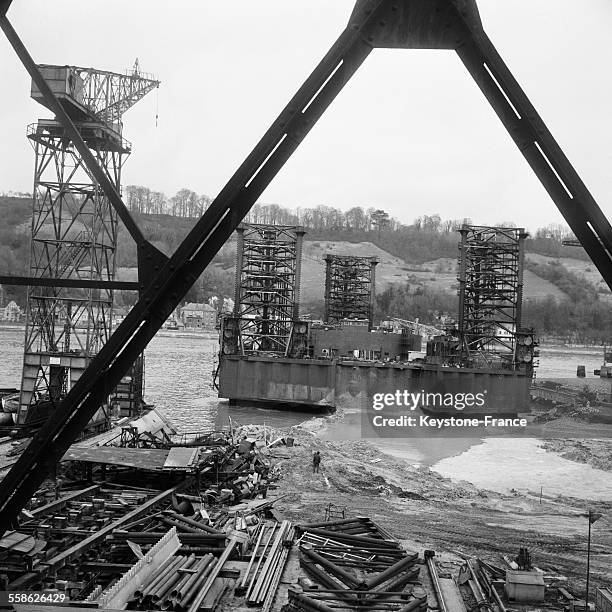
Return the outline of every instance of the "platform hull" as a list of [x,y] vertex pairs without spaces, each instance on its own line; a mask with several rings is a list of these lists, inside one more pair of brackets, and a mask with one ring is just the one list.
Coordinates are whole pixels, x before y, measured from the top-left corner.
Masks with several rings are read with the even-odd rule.
[[[332,409],[341,406],[360,404],[360,409],[377,394],[393,393],[397,391],[422,392],[433,394],[484,394],[485,400],[481,405],[467,406],[460,410],[464,414],[516,414],[527,409],[531,378],[520,372],[449,367],[438,365],[357,361],[273,358],[260,356],[222,356],[219,370],[219,397],[238,402],[265,402],[270,404],[325,409]],[[422,410],[434,414],[457,414],[456,405],[443,405],[435,401],[430,404],[421,406]],[[360,397],[360,402],[350,401]]]

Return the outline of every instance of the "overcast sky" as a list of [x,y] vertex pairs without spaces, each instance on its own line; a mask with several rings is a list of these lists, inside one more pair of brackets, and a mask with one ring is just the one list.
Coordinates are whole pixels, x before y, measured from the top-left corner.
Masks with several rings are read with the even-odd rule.
[[[126,114],[124,136],[133,143],[133,152],[125,167],[123,184],[143,184],[172,196],[181,187],[215,196],[345,26],[352,8],[353,0],[165,0],[96,1],[58,0],[15,0],[8,15],[37,63],[71,64],[122,71],[139,58],[141,69],[154,73],[162,82],[158,95],[159,125],[155,126],[156,93],[151,94]],[[333,205],[344,209],[356,205],[382,207],[405,223],[420,215],[438,213],[447,218],[469,217],[480,223],[511,221],[529,228],[563,220],[453,51],[375,50],[263,195],[260,201],[295,206]],[[612,0],[480,0],[483,26],[608,217],[612,217]],[[0,115],[3,131],[0,147],[0,190],[32,191],[33,153],[25,138],[26,125],[49,113],[29,99],[29,78],[5,38],[0,34]]]

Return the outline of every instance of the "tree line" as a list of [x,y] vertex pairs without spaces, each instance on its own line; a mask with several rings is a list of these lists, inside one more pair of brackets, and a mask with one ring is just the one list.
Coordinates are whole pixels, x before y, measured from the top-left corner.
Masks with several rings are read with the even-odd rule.
[[[456,256],[456,231],[464,224],[472,224],[471,218],[444,219],[438,214],[417,216],[411,223],[404,223],[393,217],[386,211],[373,206],[354,206],[345,211],[329,205],[290,208],[276,204],[263,204],[257,203],[250,210],[244,221],[255,223],[305,226],[311,239],[366,240],[384,239],[385,248],[390,247],[394,255],[411,261],[422,262],[439,257]],[[167,215],[187,219],[199,218],[210,206],[213,198],[204,194],[200,195],[187,188],[180,189],[175,195],[169,197],[162,192],[152,190],[145,186],[129,185],[124,188],[126,204],[132,213],[148,215]],[[536,230],[534,234],[527,238],[526,250],[556,257],[589,258],[582,249],[563,246],[563,240],[576,240],[568,227],[562,224],[553,223]],[[506,227],[516,227],[515,222],[503,221],[495,225]],[[434,235],[433,243],[422,239],[423,234]]]

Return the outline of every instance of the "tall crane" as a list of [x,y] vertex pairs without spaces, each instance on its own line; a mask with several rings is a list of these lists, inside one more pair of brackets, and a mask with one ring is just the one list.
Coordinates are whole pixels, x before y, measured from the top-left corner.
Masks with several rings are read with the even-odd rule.
[[394,322],[400,325],[400,327],[405,328],[418,335],[421,334],[431,337],[439,335],[445,335],[445,331],[428,324],[424,324],[418,321],[407,320],[395,317],[389,317],[389,320]]
[[[32,234],[27,299],[27,315],[23,369],[17,423],[34,424],[45,419],[67,393],[111,335],[113,299],[118,226],[117,212],[67,135],[61,122],[56,118],[40,120],[28,127],[28,137],[34,149],[35,157]],[[158,80],[141,72],[137,60],[134,67],[123,74],[76,66],[38,65],[39,70],[80,133],[89,150],[117,191],[121,190],[121,174],[124,161],[131,151],[131,145],[123,137],[122,119],[125,112],[160,84]],[[131,401],[138,402],[141,395],[142,357],[132,373]],[[34,82],[30,93],[33,99],[49,108],[48,103]],[[102,423],[107,415],[99,412],[96,419]]]

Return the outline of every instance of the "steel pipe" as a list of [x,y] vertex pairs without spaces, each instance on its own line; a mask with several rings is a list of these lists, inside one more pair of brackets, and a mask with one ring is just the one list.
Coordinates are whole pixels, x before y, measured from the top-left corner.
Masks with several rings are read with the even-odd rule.
[[301,553],[306,557],[324,568],[328,572],[343,582],[347,587],[362,590],[367,588],[367,582],[358,579],[353,575],[349,573],[337,566],[330,560],[309,549],[301,549]]
[[385,582],[394,576],[414,565],[418,558],[418,553],[415,553],[402,559],[382,572],[373,576],[365,582],[366,588],[371,589]]

